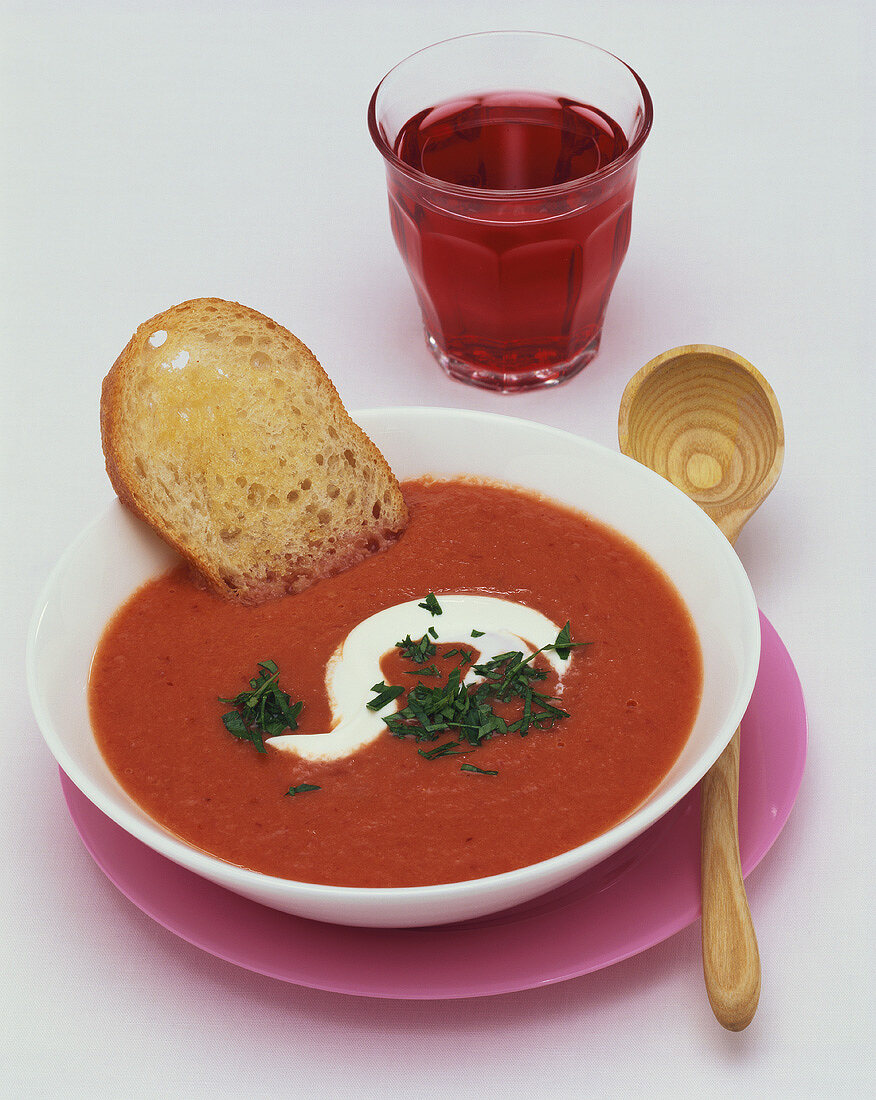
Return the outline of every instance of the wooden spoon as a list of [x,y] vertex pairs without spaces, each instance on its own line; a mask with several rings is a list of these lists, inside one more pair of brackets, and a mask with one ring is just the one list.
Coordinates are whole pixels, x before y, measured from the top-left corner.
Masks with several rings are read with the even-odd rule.
[[[619,412],[619,441],[621,450],[671,481],[704,509],[731,542],[776,484],[785,454],[782,416],[772,388],[749,362],[729,350],[708,345],[690,345],[673,349],[653,359],[632,378],[624,391]],[[702,951],[707,994],[716,1017],[723,1026],[735,1032],[746,1028],[755,1014],[760,991],[760,964],[757,943],[742,878],[738,837],[739,729],[701,783]]]

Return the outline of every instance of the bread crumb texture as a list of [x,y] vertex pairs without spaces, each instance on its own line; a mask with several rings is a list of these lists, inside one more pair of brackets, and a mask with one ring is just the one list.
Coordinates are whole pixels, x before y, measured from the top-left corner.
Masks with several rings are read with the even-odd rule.
[[121,500],[183,554],[218,593],[252,604],[299,590],[378,551],[399,535],[408,517],[398,483],[379,451],[347,414],[332,383],[308,348],[281,325],[245,306],[217,299],[197,299],[172,307],[140,326],[104,381],[101,404],[101,429],[108,474]]

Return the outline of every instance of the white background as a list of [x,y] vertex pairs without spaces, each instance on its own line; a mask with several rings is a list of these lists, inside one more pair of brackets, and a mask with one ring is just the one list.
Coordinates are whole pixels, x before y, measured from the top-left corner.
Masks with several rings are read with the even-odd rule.
[[[0,1094],[15,1096],[535,1097],[660,1095],[861,1096],[874,1087],[873,810],[872,584],[868,575],[872,529],[873,330],[863,313],[873,302],[873,126],[871,4],[842,3],[452,0],[394,2],[80,3],[0,6],[2,221],[2,667],[4,671],[0,882],[3,1030],[0,1046]],[[160,929],[116,892],[89,859],[65,811],[55,766],[40,737],[26,697],[22,656],[30,611],[53,563],[76,533],[111,499],[97,432],[100,381],[137,324],[176,301],[205,294],[237,299],[277,318],[314,349],[350,409],[385,404],[427,404],[512,412],[616,446],[616,411],[626,380],[651,357],[680,343],[711,342],[738,350],[770,379],[784,411],[788,451],[781,482],[736,545],[762,606],[795,659],[808,704],[811,748],[801,793],[784,833],[748,883],[763,963],[763,996],[753,1025],[739,1036],[723,1032],[712,1018],[701,981],[698,925],[623,965],[557,986],[484,1000],[426,1003],[366,1001],[289,986],[221,963]],[[498,397],[449,382],[425,351],[413,295],[389,233],[382,165],[365,129],[367,99],[382,73],[414,49],[453,34],[497,28],[547,29],[593,41],[624,57],[641,73],[655,101],[655,124],[641,159],[631,246],[611,303],[600,356],[568,387],[524,397]]]

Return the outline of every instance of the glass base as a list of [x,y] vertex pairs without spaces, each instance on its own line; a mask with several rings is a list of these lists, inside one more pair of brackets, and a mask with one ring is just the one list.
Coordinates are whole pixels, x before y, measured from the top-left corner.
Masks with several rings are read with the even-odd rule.
[[450,355],[442,349],[428,329],[424,329],[426,343],[433,355],[445,372],[454,380],[495,392],[511,394],[562,384],[577,375],[597,354],[601,337],[601,330],[580,353],[568,360],[530,369],[503,371],[485,366],[481,363],[470,362]]

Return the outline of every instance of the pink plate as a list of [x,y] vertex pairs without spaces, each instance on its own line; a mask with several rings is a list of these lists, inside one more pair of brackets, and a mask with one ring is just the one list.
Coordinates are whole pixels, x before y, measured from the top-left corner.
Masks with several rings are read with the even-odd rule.
[[[362,929],[321,923],[280,913],[226,891],[161,856],[126,833],[89,802],[62,771],[62,785],[72,818],[89,852],[109,879],[141,910],[176,935],[214,955],[252,971],[308,987],[365,996],[418,999],[464,998],[510,992],[561,981],[603,968],[657,944],[699,917],[699,799],[696,789],[638,839],[611,858],[557,890],[511,910],[469,922],[421,929]],[[794,666],[778,635],[761,612],[762,650],[757,682],[743,723],[739,806],[741,863],[747,875],[764,857],[786,822],[801,782],[807,746],[807,724],[801,688]]]

